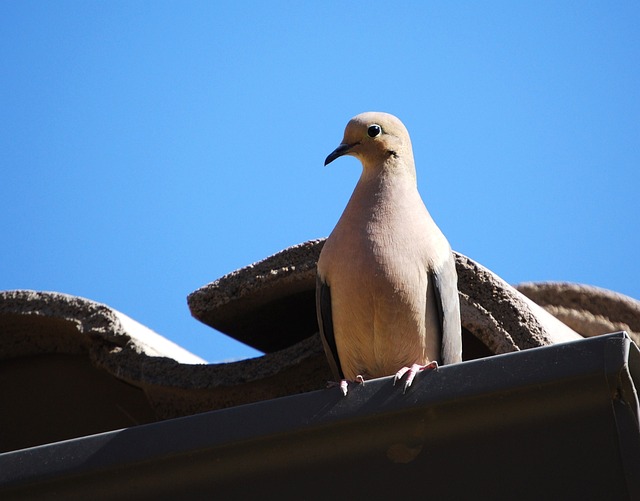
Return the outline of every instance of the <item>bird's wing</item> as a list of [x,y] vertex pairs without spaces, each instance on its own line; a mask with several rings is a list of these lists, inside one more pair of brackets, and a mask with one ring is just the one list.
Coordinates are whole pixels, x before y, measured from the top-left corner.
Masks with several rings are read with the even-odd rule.
[[442,337],[441,358],[443,364],[459,363],[462,359],[462,342],[460,316],[460,306],[457,285],[457,276],[453,254],[449,252],[449,256],[442,266],[434,268],[432,275],[435,284],[436,300],[441,313],[442,331]]
[[318,276],[316,282],[316,306],[319,329],[320,334],[326,355],[333,374],[336,380],[343,380],[344,376],[340,366],[334,332],[332,315],[330,286]]

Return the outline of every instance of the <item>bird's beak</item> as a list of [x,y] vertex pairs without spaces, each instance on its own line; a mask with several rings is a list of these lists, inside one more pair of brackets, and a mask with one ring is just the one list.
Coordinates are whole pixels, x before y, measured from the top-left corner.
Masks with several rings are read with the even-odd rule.
[[324,164],[326,166],[334,160],[348,153],[351,148],[353,148],[354,144],[350,144],[342,143],[331,153],[326,157]]

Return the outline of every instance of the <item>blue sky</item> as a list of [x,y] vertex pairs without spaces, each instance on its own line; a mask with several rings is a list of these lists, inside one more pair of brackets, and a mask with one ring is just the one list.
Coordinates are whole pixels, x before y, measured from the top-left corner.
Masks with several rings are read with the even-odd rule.
[[638,277],[640,157],[640,3],[631,1],[611,2],[251,2],[31,1],[0,1],[0,232],[0,289],[31,289],[65,292],[108,304],[209,361],[246,358],[259,354],[191,318],[185,296],[206,283],[296,243],[330,234],[361,172],[357,160],[348,157],[323,168],[324,157],[339,144],[347,119],[363,111],[387,111],[400,117],[411,132],[422,197],[453,248],[488,267],[511,283],[551,280],[592,284],[640,298]]

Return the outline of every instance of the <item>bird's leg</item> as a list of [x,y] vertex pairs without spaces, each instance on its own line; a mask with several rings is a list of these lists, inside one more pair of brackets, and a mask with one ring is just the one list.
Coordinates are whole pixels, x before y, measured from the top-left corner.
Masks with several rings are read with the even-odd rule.
[[404,367],[397,372],[394,377],[394,386],[406,373],[407,375],[406,380],[403,389],[403,395],[413,382],[417,373],[426,370],[438,370],[438,363],[434,361],[424,365],[414,364],[410,367]]

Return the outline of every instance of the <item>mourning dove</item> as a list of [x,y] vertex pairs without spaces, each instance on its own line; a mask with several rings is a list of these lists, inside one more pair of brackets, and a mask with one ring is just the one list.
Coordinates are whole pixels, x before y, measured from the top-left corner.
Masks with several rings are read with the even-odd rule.
[[461,361],[462,347],[457,277],[453,255],[448,242],[430,216],[418,192],[412,148],[408,132],[400,120],[388,113],[368,112],[355,117],[347,124],[342,142],[325,160],[325,166],[344,154],[354,156],[362,162],[362,173],[353,193],[335,228],[324,244],[318,263],[316,302],[320,332],[331,369],[346,396],[347,382],[395,374],[394,384],[407,373],[404,391],[410,386],[417,372],[426,368],[437,368],[438,363],[447,364]]

